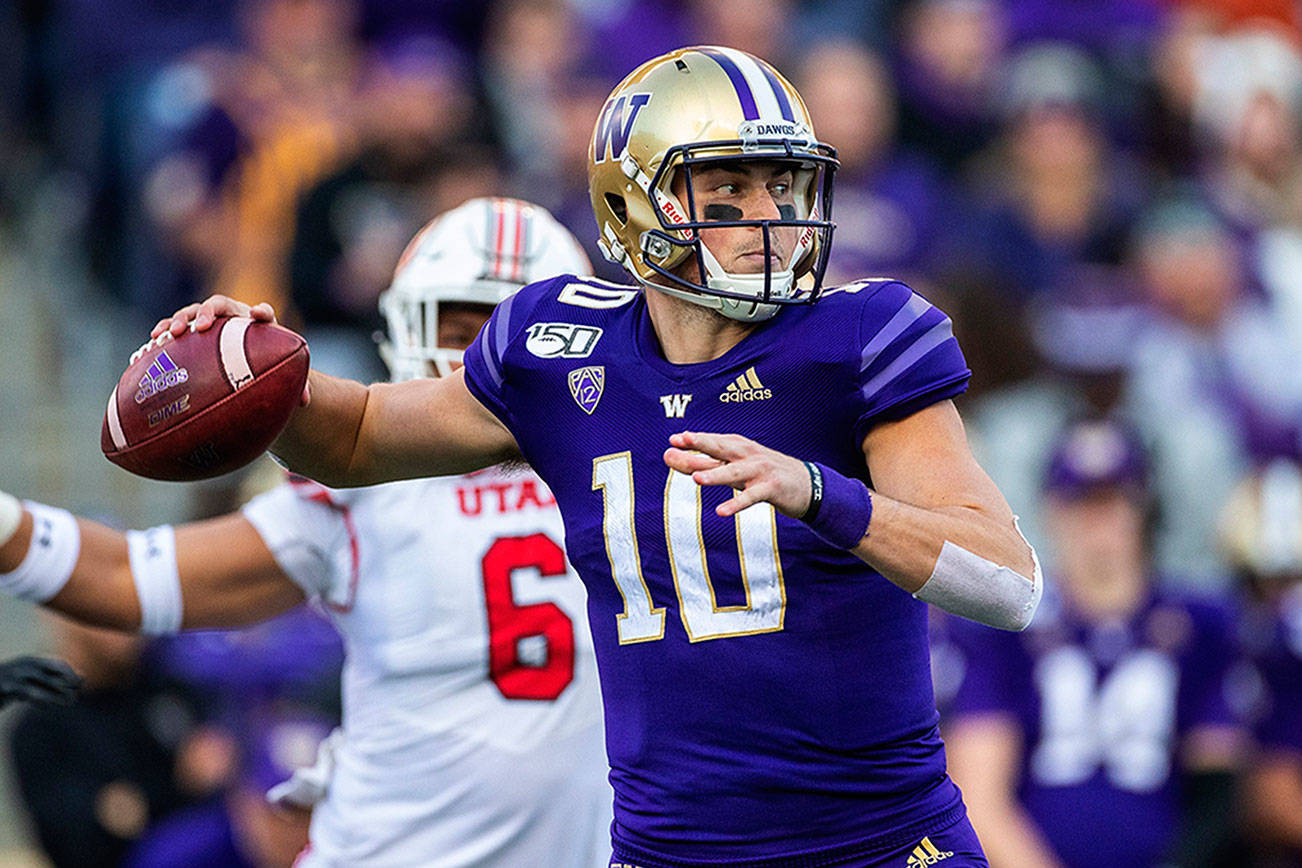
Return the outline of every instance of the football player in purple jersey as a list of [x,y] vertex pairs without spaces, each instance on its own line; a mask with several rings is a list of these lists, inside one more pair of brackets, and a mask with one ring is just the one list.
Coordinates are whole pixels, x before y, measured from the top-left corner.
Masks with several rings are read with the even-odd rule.
[[[291,468],[334,486],[461,471],[523,456],[555,494],[565,521],[568,553],[586,585],[607,721],[607,749],[615,793],[614,864],[639,866],[986,865],[958,791],[947,775],[928,668],[925,602],[1009,630],[1027,626],[1042,588],[1034,558],[1001,494],[972,458],[953,399],[970,377],[946,316],[902,283],[878,278],[827,290],[821,280],[829,249],[835,149],[817,140],[801,97],[769,64],[736,49],[694,46],[653,59],[628,75],[606,102],[591,139],[589,185],[603,250],[641,285],[623,286],[564,275],[526,287],[499,307],[452,378],[369,387],[312,373],[303,404],[273,448]],[[159,322],[154,333],[208,328],[216,315],[239,313],[272,320],[272,309],[215,297]]]
[[1123,427],[1103,420],[1070,425],[1051,457],[1047,480],[1047,527],[1056,555],[1053,588],[1031,629],[1014,636],[969,623],[952,623],[950,634],[964,661],[964,677],[944,726],[954,776],[965,791],[972,819],[994,864],[1040,868],[1148,868],[1155,865],[1218,865],[1231,836],[1233,778],[1242,757],[1244,734],[1229,700],[1237,654],[1231,611],[1219,602],[1188,600],[1162,591],[1154,582],[1145,545],[1146,502],[1144,457],[1140,445]]

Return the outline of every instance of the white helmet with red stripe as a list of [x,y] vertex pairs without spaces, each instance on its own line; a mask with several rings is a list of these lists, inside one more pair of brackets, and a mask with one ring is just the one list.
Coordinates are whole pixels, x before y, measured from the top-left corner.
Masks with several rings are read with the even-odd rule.
[[544,208],[518,199],[477,197],[435,218],[413,239],[399,261],[392,284],[378,301],[387,323],[388,338],[379,348],[395,382],[432,375],[447,376],[462,359],[462,349],[437,346],[439,306],[448,303],[496,305],[525,285],[562,274],[591,275],[591,264],[576,239]]

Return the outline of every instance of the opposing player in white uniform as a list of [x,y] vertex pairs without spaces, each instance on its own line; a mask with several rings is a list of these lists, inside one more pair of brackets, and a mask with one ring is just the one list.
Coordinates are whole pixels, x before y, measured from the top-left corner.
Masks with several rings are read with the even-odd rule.
[[[147,628],[233,626],[268,617],[307,598],[321,601],[346,640],[343,732],[328,744],[334,761],[288,786],[289,801],[316,801],[309,848],[297,863],[303,866],[606,866],[609,852],[610,804],[599,693],[582,587],[564,557],[560,516],[549,490],[526,468],[497,467],[460,477],[422,479],[338,492],[299,477],[251,501],[242,512],[205,522],[122,535],[38,504],[27,504],[13,529],[0,514],[0,587],[91,623],[131,629],[142,627],[138,592],[160,549],[174,548],[182,590],[175,625],[143,625]],[[510,199],[478,199],[442,215],[412,241],[382,302],[390,338],[383,350],[395,380],[449,373],[498,302],[524,284],[558,273],[588,270],[587,262],[574,238],[540,208]]]

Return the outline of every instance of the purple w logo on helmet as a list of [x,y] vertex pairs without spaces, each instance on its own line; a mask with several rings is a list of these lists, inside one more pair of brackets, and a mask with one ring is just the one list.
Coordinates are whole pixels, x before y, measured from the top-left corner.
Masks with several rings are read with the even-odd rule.
[[626,97],[622,95],[607,103],[595,132],[593,144],[593,161],[599,163],[611,158],[619,159],[627,147],[633,125],[640,110],[650,101],[651,93],[639,93],[628,96],[628,119],[624,120]]

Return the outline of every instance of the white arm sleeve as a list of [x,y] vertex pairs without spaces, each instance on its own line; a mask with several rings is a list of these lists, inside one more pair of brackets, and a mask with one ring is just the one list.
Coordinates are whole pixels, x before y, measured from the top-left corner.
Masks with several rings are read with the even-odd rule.
[[[1024,630],[1030,624],[1043,592],[1044,581],[1038,557],[1032,546],[1033,576],[1028,578],[1007,567],[999,565],[949,541],[945,541],[931,576],[913,596],[946,611],[995,628],[1014,631]],[[1014,524],[1021,539],[1026,541],[1014,516]]]
[[284,572],[309,598],[342,604],[347,599],[355,563],[355,551],[352,530],[347,508],[333,501],[327,489],[314,483],[285,483],[251,500],[242,510],[244,517],[254,526]]

